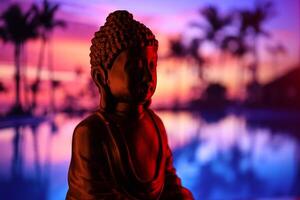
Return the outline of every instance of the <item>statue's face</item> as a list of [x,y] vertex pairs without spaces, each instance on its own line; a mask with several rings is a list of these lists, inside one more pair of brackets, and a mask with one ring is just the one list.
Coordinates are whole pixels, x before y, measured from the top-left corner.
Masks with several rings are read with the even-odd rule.
[[112,68],[108,72],[108,85],[113,96],[119,101],[124,102],[143,103],[151,99],[156,87],[157,79],[157,73],[156,69],[157,63],[157,49],[153,46],[148,46],[143,48],[135,49],[128,50],[121,52],[114,62]]

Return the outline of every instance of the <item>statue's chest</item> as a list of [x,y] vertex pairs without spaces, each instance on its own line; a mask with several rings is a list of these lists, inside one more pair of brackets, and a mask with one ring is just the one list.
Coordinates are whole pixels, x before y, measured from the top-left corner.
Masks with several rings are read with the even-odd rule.
[[133,166],[132,166],[139,177],[145,180],[149,180],[153,178],[155,174],[158,162],[159,151],[161,147],[160,146],[159,133],[152,121],[144,120],[132,125],[130,125],[124,135],[125,142],[128,148],[127,151],[127,155]]

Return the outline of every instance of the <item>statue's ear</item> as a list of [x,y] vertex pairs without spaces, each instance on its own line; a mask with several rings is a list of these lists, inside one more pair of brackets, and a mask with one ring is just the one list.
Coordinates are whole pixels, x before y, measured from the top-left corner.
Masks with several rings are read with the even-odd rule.
[[104,81],[107,79],[106,75],[102,69],[96,68],[92,68],[91,73],[91,75],[94,81],[99,88],[105,86],[107,81]]

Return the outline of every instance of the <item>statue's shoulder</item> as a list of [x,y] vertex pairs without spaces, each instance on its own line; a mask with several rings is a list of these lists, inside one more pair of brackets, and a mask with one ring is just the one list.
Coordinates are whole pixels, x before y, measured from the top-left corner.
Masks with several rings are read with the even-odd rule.
[[148,111],[151,115],[154,120],[154,121],[160,130],[161,132],[165,132],[165,128],[164,124],[162,120],[157,113],[155,113],[152,109],[148,109]]
[[104,117],[102,117],[101,113],[97,112],[95,112],[89,115],[81,121],[78,124],[75,128],[74,133],[74,135],[80,135],[84,134],[86,136],[92,137],[96,136],[100,137],[102,135],[107,132],[107,127],[106,123],[107,123]]
[[102,147],[105,142],[106,141],[104,136],[107,135],[107,129],[106,129],[104,120],[99,117],[96,113],[92,113],[80,122],[75,128],[73,133],[72,142],[72,154],[76,157],[75,155],[79,155],[87,160],[93,160],[102,158],[103,152],[103,151]]
[[163,124],[163,122],[157,113],[153,110],[149,108],[147,110],[148,112],[156,122],[156,123],[161,124]]

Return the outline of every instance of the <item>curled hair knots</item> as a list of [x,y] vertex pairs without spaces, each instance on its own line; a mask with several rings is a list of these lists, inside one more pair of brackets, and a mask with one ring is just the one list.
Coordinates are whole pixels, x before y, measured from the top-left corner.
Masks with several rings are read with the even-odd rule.
[[121,21],[125,19],[129,19],[133,20],[133,15],[127,11],[125,10],[119,10],[115,11],[109,14],[107,18],[106,19],[107,22],[114,21],[114,20],[119,21]]
[[124,11],[116,11],[112,13],[107,17],[104,25],[100,27],[99,31],[96,32],[92,41],[90,57],[90,64],[94,67],[98,66],[105,70],[111,68],[114,60],[121,51],[134,47],[143,47],[149,45],[153,45],[157,47],[158,43],[150,29],[143,24],[133,19],[133,16],[128,11]]

